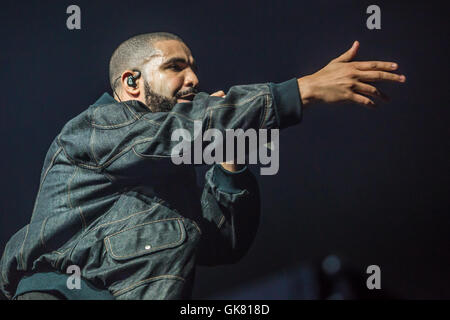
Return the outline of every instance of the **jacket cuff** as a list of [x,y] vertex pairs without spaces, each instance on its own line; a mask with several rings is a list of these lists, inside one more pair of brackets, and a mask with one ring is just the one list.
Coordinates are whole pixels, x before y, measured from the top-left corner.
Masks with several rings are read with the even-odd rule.
[[279,129],[282,129],[299,123],[302,119],[302,106],[300,93],[296,77],[292,79],[278,84],[273,83],[269,83],[269,85],[273,99],[273,106]]
[[251,174],[247,166],[244,167],[238,171],[234,172],[229,171],[223,168],[220,164],[216,164],[214,170],[213,169],[212,181],[217,188],[218,189],[223,192],[233,194],[242,193],[242,191],[248,187],[248,176]]

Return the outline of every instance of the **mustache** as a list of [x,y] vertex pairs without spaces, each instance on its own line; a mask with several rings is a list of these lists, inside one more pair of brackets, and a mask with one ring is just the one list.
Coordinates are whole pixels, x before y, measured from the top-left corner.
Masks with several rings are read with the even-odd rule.
[[191,88],[181,91],[178,92],[175,97],[177,98],[181,98],[181,97],[186,95],[193,94],[195,95],[199,93],[200,91],[201,90],[197,87],[191,87]]

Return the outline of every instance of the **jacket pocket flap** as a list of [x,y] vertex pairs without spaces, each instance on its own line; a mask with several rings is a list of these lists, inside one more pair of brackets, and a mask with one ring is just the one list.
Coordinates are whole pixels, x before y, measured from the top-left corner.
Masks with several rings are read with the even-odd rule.
[[104,241],[108,252],[113,259],[118,260],[124,260],[134,258],[161,250],[175,247],[183,243],[186,237],[185,228],[180,218],[167,219],[144,223],[126,229],[105,237]]

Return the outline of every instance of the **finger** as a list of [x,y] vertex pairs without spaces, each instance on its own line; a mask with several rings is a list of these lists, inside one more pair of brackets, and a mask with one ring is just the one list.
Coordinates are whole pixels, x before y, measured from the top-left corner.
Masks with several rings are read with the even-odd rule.
[[359,42],[357,41],[355,41],[350,49],[338,57],[332,60],[332,62],[346,62],[350,61],[356,56],[359,46]]
[[212,96],[223,97],[225,96],[225,95],[224,91],[221,90],[214,93],[210,95]]
[[364,71],[368,70],[389,71],[396,70],[398,66],[397,64],[393,62],[375,61],[366,61],[362,62],[353,62],[353,63],[357,69]]
[[382,99],[384,102],[389,101],[389,97],[375,87],[366,83],[358,82],[354,87],[353,91],[355,91],[363,94]]
[[349,100],[357,103],[363,106],[370,108],[375,108],[375,103],[370,99],[362,95],[356,93],[352,95]]
[[358,74],[358,79],[365,81],[386,81],[401,82],[405,82],[406,78],[404,75],[400,75],[383,71],[364,71],[359,73]]

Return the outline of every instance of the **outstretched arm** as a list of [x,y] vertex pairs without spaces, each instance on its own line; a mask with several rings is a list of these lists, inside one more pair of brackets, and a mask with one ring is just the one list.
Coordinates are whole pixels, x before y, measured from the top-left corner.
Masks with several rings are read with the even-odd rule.
[[391,73],[399,67],[395,62],[375,61],[352,61],[356,56],[359,46],[359,42],[355,41],[350,49],[340,56],[330,61],[324,68],[313,74],[298,79],[298,84],[301,96],[303,109],[315,102],[333,103],[344,102],[353,102],[368,107],[375,107],[375,103],[367,96],[379,98],[387,101],[387,97],[375,87],[366,82],[380,81],[405,82],[405,76]]

